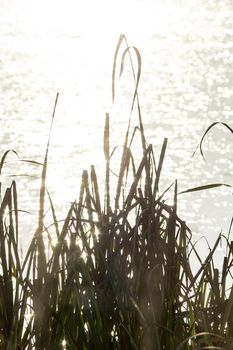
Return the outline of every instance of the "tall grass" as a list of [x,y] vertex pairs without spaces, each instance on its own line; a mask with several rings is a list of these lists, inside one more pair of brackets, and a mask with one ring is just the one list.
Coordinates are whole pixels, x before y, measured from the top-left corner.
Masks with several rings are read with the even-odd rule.
[[[138,94],[141,65],[140,55],[136,48],[130,48],[124,36],[120,36],[113,63],[113,98],[115,94],[114,79],[121,45],[126,45],[121,62],[121,74],[126,55],[136,54],[138,64],[131,113],[134,108],[138,109],[140,137],[142,146],[142,158],[137,166],[134,161],[131,143],[130,127],[131,115],[127,127],[115,193],[111,181],[110,120],[107,114],[104,131],[104,153],[106,164],[103,199],[99,190],[104,181],[99,182],[94,166],[88,171],[83,171],[79,197],[70,207],[61,229],[58,224],[55,210],[48,192],[57,242],[51,246],[49,257],[45,253],[45,242],[50,233],[44,224],[44,203],[46,192],[46,174],[48,158],[49,141],[47,145],[41,179],[40,204],[38,227],[23,261],[19,258],[17,191],[15,181],[2,195],[0,213],[0,349],[78,349],[82,350],[135,349],[146,350],[233,349],[233,287],[227,282],[232,280],[233,243],[227,240],[227,253],[220,272],[214,265],[214,254],[220,242],[220,235],[205,261],[201,260],[191,240],[191,233],[185,222],[177,216],[178,187],[176,181],[167,190],[173,193],[173,204],[168,205],[159,190],[159,184],[167,143],[165,138],[157,165],[152,145],[147,145],[143,127]],[[200,261],[200,268],[194,272],[190,262],[191,253]],[[0,162],[3,167],[7,153]]]

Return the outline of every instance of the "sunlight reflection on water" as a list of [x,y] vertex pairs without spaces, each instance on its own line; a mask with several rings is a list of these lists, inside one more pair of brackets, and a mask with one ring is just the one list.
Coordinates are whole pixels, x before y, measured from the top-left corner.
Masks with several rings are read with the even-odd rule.
[[[165,136],[169,139],[168,152],[163,171],[162,190],[177,177],[180,191],[196,186],[218,182],[232,184],[233,161],[232,152],[232,135],[221,126],[210,133],[204,143],[206,162],[202,161],[199,153],[191,157],[204,131],[214,120],[232,124],[233,45],[232,41],[233,27],[232,13],[233,7],[230,1],[218,2],[199,1],[195,2],[175,1],[154,2],[130,1],[130,6],[122,12],[119,3],[115,15],[105,1],[99,2],[109,10],[101,13],[101,6],[89,10],[90,0],[83,9],[79,2],[69,1],[69,6],[62,0],[58,4],[51,0],[50,7],[43,7],[44,1],[35,7],[36,2],[10,0],[7,7],[4,1],[0,1],[0,8],[3,14],[0,35],[1,54],[0,61],[0,77],[1,155],[6,149],[13,148],[24,158],[42,161],[46,145],[51,113],[56,92],[61,92],[52,136],[48,174],[48,185],[60,217],[64,216],[70,202],[77,198],[81,172],[91,164],[97,164],[97,171],[103,176],[102,138],[105,113],[110,111],[112,130],[111,142],[112,148],[122,142],[130,108],[132,93],[132,77],[127,70],[117,86],[116,106],[111,108],[111,68],[115,46],[119,34],[127,29],[129,43],[138,47],[142,56],[142,76],[139,89],[141,105],[148,142],[153,144],[157,153]],[[211,244],[221,230],[228,231],[232,213],[232,193],[228,190],[218,189],[203,193],[180,195],[180,216],[185,219],[197,235],[205,235]],[[18,177],[20,198],[20,208],[29,211],[35,216],[38,208],[37,204],[39,180],[27,177]],[[13,164],[4,170],[4,174],[28,174],[38,177],[40,173],[39,167],[16,163],[12,155]],[[29,214],[22,214],[26,226],[22,235],[28,237],[32,219]],[[131,6],[136,4],[134,16],[129,17]],[[135,118],[133,124],[138,124]]]

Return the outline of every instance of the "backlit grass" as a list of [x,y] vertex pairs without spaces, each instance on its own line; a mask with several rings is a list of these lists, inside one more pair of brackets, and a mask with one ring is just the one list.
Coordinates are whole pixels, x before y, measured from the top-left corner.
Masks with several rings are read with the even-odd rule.
[[[138,126],[141,140],[142,158],[139,164],[135,164],[131,144],[130,117],[124,140],[122,154],[116,186],[112,186],[109,115],[106,115],[104,134],[104,154],[106,163],[105,180],[99,179],[93,165],[89,171],[84,170],[82,176],[79,197],[70,207],[61,229],[58,222],[53,204],[48,192],[53,218],[53,226],[57,243],[51,246],[48,256],[44,253],[50,231],[44,225],[44,205],[46,193],[46,176],[49,147],[48,140],[41,178],[40,201],[37,229],[26,254],[22,261],[19,254],[18,231],[17,187],[15,182],[1,194],[0,223],[0,349],[78,349],[82,350],[135,349],[146,350],[233,349],[233,291],[232,282],[233,242],[227,240],[227,253],[222,263],[222,270],[215,269],[214,254],[220,242],[220,235],[204,262],[200,258],[191,240],[191,233],[185,222],[177,215],[178,190],[176,181],[166,190],[173,193],[173,203],[168,205],[159,189],[159,181],[162,172],[167,143],[165,139],[159,156],[155,157],[152,146],[146,143],[138,95],[141,66],[140,54],[136,48],[129,48],[125,38],[121,36],[118,43],[113,64],[113,99],[115,94],[115,76],[120,46],[125,44],[126,48],[121,59],[121,74],[123,70],[126,55],[136,54],[138,66],[135,76],[135,88],[131,111],[136,108],[139,116]],[[194,272],[189,259],[192,253],[200,263],[200,268]],[[105,190],[103,199],[98,188],[104,186]],[[4,164],[7,152],[1,161],[1,169]]]

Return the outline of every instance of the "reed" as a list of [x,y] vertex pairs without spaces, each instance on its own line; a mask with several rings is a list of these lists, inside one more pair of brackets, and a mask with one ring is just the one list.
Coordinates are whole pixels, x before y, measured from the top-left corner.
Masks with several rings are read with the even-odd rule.
[[[113,68],[113,98],[115,94],[114,78],[120,46],[125,43],[126,47],[121,62],[121,71],[126,56],[134,52],[138,63],[132,107],[138,109],[140,137],[142,146],[142,159],[136,166],[131,145],[130,125],[131,115],[127,127],[115,194],[112,187],[109,115],[106,115],[104,134],[104,151],[106,166],[104,185],[106,191],[102,199],[99,189],[104,184],[99,182],[94,166],[88,171],[83,172],[78,200],[72,203],[63,224],[60,229],[51,197],[47,191],[53,217],[53,227],[56,233],[57,243],[51,246],[48,258],[45,253],[45,241],[50,234],[50,229],[44,226],[44,201],[46,194],[45,184],[49,145],[47,145],[41,178],[40,203],[38,227],[23,261],[19,258],[17,191],[15,181],[2,195],[0,213],[0,349],[37,349],[78,349],[83,350],[136,349],[150,350],[233,349],[233,286],[227,282],[232,281],[233,244],[227,237],[227,253],[220,272],[214,265],[214,254],[220,242],[220,235],[204,262],[199,256],[191,239],[191,233],[185,222],[177,214],[178,188],[176,180],[167,190],[173,193],[173,204],[167,205],[164,193],[160,193],[159,184],[167,143],[165,139],[156,165],[152,144],[147,146],[143,126],[138,95],[138,87],[141,69],[140,53],[134,48],[130,48],[124,36],[120,36],[116,51]],[[194,272],[190,260],[191,253],[200,261],[200,268]],[[4,164],[6,153],[2,159],[0,170]],[[190,190],[206,189],[202,187]]]

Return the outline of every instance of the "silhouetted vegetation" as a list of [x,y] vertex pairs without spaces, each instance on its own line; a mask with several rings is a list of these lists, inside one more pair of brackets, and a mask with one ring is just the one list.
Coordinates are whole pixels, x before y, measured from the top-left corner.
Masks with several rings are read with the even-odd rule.
[[[159,190],[159,182],[168,140],[163,143],[157,165],[152,146],[146,143],[137,90],[140,78],[141,66],[140,55],[136,48],[129,48],[123,34],[118,43],[113,64],[113,98],[115,94],[115,78],[119,49],[125,42],[126,48],[121,58],[121,73],[126,55],[136,54],[138,64],[132,108],[137,108],[139,119],[138,125],[143,155],[139,165],[135,164],[131,142],[135,134],[130,135],[130,118],[126,132],[116,186],[111,183],[111,161],[109,115],[106,115],[104,135],[104,154],[106,162],[104,199],[100,194],[99,187],[104,185],[99,180],[93,165],[89,171],[83,171],[79,197],[70,207],[61,229],[58,223],[53,203],[46,189],[46,176],[49,146],[48,141],[41,177],[40,204],[37,228],[23,262],[19,255],[17,192],[15,181],[1,194],[0,217],[0,349],[78,349],[82,350],[137,349],[150,350],[233,349],[233,291],[232,282],[233,242],[227,240],[227,252],[220,271],[215,267],[214,254],[220,242],[220,236],[204,261],[201,260],[191,240],[191,233],[185,222],[177,216],[177,183],[175,182],[162,194]],[[56,243],[52,243],[49,253],[45,255],[45,242],[50,238],[49,231],[44,224],[44,203],[48,194],[53,218],[53,228],[56,234]],[[194,272],[190,260],[191,253],[200,262],[200,268]],[[164,198],[167,191],[173,192],[173,203],[168,205]],[[7,153],[2,158],[0,172],[4,164]]]

